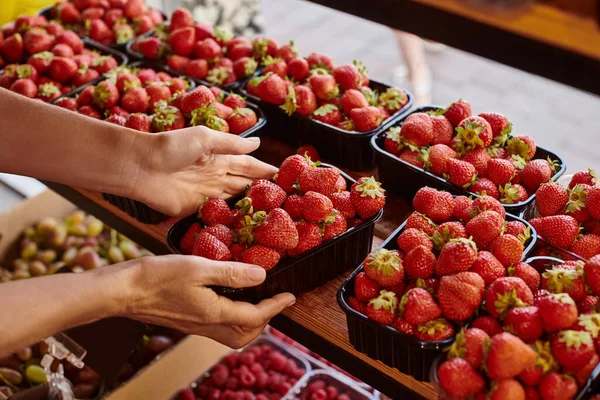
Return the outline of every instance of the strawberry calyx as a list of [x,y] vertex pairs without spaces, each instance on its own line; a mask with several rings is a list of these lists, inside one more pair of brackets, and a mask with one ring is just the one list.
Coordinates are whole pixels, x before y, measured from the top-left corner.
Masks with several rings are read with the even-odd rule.
[[38,59],[42,59],[48,61],[49,61],[55,56],[49,51],[43,51],[32,56],[33,58]]
[[535,365],[538,368],[542,370],[543,374],[553,371],[558,369],[558,364],[553,355],[551,349],[551,345],[549,341],[545,341],[537,340],[534,345],[530,346],[537,352],[537,357]]
[[379,96],[377,90],[361,90],[362,93],[365,97],[367,101],[370,106],[378,106]]
[[425,112],[430,116],[439,116],[444,115],[445,111],[444,109],[440,108],[438,108],[438,109]]
[[293,87],[289,85],[288,89],[288,93],[285,98],[285,99],[284,103],[279,107],[289,116],[290,116],[297,110],[298,106],[295,91]]
[[103,106],[109,98],[111,94],[109,92],[105,87],[101,85],[98,85],[94,87],[93,94],[94,103],[99,104],[97,105]]
[[373,198],[380,197],[385,198],[385,190],[381,187],[381,183],[380,183],[372,176],[370,177],[366,177],[361,179],[360,184],[356,185],[354,189],[361,194],[361,197],[368,197]]
[[557,171],[560,166],[560,162],[557,160],[552,160],[549,155],[547,158],[547,162],[548,162],[552,171],[552,172],[556,173]]
[[249,80],[248,85],[253,86],[257,86],[270,75],[268,74],[263,76],[258,76],[254,77]]
[[134,38],[135,34],[132,28],[128,25],[120,25],[115,31],[115,39],[117,44],[122,44],[126,43]]
[[389,276],[395,274],[400,270],[401,260],[397,252],[389,250],[382,248],[376,250],[371,254],[372,258],[370,262],[369,261],[369,266],[376,268],[380,274]]
[[43,96],[51,96],[60,93],[60,92],[59,88],[54,84],[49,82],[47,83],[41,84],[38,88],[38,92]]
[[214,103],[204,104],[202,107],[193,110],[190,114],[191,117],[190,122],[190,126],[204,125],[208,126],[208,124],[210,117],[217,116],[218,112],[214,107]]
[[594,169],[589,168],[588,171],[589,175],[591,176],[591,180],[594,185],[598,184],[599,182],[596,172]]
[[166,126],[171,126],[179,119],[178,113],[178,109],[172,106],[164,106],[166,107],[157,108],[154,115],[152,119],[152,123],[155,130],[162,132]]
[[[234,35],[230,30],[226,28],[221,26],[216,26],[213,31],[213,34],[216,40],[221,43],[225,43],[230,42]],[[267,44],[268,46],[268,41]]]
[[404,310],[408,301],[408,298],[413,289],[411,289],[407,291],[406,292],[402,297],[398,306],[398,317],[400,318],[404,318]]
[[457,242],[462,243],[470,247],[476,252],[477,252],[477,247],[476,243],[472,240],[472,237],[468,237],[470,238],[455,238],[448,240],[451,242]]
[[582,345],[588,345],[592,344],[592,336],[590,332],[584,331],[566,330],[558,333],[559,342],[565,343],[567,347],[573,347],[578,350]]
[[456,237],[452,234],[449,229],[446,225],[441,232],[436,230],[430,238],[432,240],[435,251],[441,251],[445,244],[449,242]]
[[252,203],[252,199],[248,197],[245,197],[235,203],[235,207],[240,211],[238,212],[242,215],[249,215],[254,213],[254,211]]
[[379,296],[370,300],[369,303],[375,310],[383,309],[385,311],[392,313],[396,309],[397,305],[397,298],[395,293],[390,291],[385,290],[381,290]]
[[532,228],[528,227],[516,237],[524,244],[531,238],[531,229]]
[[212,115],[207,118],[206,122],[206,126],[214,130],[220,131],[223,126],[225,126],[226,122],[225,120],[215,115]]
[[225,81],[230,75],[229,69],[226,67],[218,67],[216,68],[212,68],[208,73],[206,80],[210,83],[217,85],[222,85]]
[[244,244],[251,245],[254,241],[254,231],[262,222],[267,216],[266,212],[262,211],[259,211],[251,215],[245,215],[241,222],[241,227],[237,233],[237,237],[239,242]]
[[457,144],[457,151],[461,154],[463,154],[470,150],[473,150],[479,147],[484,147],[484,142],[478,135],[484,130],[484,126],[474,121],[466,120],[464,126],[465,127],[459,126],[455,129],[457,133],[454,139]]
[[577,324],[583,327],[585,331],[589,332],[594,339],[598,338],[600,331],[600,314],[594,313],[592,314],[583,314],[579,316]]
[[546,284],[549,290],[554,293],[560,293],[571,289],[575,281],[579,276],[576,270],[572,270],[562,269],[556,268],[552,268],[542,273],[542,277],[546,279]]
[[245,77],[251,76],[251,75],[255,73],[258,67],[258,64],[254,58],[249,58],[244,64],[244,73]]
[[357,69],[359,73],[363,74],[367,74],[368,72],[367,68],[366,67],[362,62],[362,61],[357,60],[353,60],[352,63]]
[[111,56],[100,56],[95,58],[94,58],[91,63],[92,67],[104,66],[105,62],[109,59],[113,57]]
[[331,71],[326,67],[319,66],[311,69],[310,68],[309,74],[310,72],[310,76],[319,75],[331,75]]
[[513,137],[507,140],[506,150],[509,155],[517,155],[527,160],[531,159],[530,155],[531,149],[527,143],[518,137]]
[[448,351],[447,356],[448,359],[457,358],[465,358],[466,353],[466,349],[465,345],[466,341],[464,333],[466,332],[463,327],[456,336],[454,341],[450,347],[446,350]]
[[33,73],[33,68],[31,65],[27,64],[22,64],[24,65],[19,65],[16,69],[16,73],[18,78],[30,78]]
[[325,116],[337,110],[339,110],[338,107],[333,104],[325,104],[316,109],[313,113],[314,115],[321,116]]
[[262,61],[263,66],[268,66],[274,64],[278,62],[283,61],[281,58],[275,58],[269,55],[267,55],[267,56],[263,58],[263,63]]
[[157,24],[154,29],[154,35],[158,38],[164,41],[168,39],[169,31],[169,25],[163,22]]
[[500,198],[500,202],[504,204],[512,204],[520,202],[520,198],[518,188],[514,187],[510,182],[505,185],[499,187]]
[[403,94],[399,92],[396,88],[390,87],[384,92],[379,95],[379,103],[389,110],[395,110],[400,109],[402,104],[404,104],[406,99]]
[[431,294],[433,295],[435,291],[433,287],[428,286],[425,280],[421,278],[418,278],[415,283],[415,287],[418,288],[425,290]]
[[580,184],[576,184],[572,189],[567,189],[569,195],[569,199],[567,203],[566,210],[567,212],[572,213],[581,210],[585,208],[585,203],[587,192],[584,185]]
[[506,315],[511,308],[528,306],[528,304],[523,302],[518,296],[515,288],[503,293],[497,293],[494,303],[495,310],[499,313],[503,320],[506,316]]
[[255,58],[260,59],[262,63],[263,62],[268,50],[269,40],[267,39],[262,38],[262,39],[255,40],[252,45],[253,49],[253,54]]
[[448,326],[448,322],[443,318],[437,318],[439,319],[432,320],[418,326],[417,329],[420,332],[429,336],[434,337],[437,332],[445,330]]
[[338,127],[339,127],[344,130],[349,131],[354,131],[355,129],[355,127],[353,121],[349,119],[348,119],[339,123]]

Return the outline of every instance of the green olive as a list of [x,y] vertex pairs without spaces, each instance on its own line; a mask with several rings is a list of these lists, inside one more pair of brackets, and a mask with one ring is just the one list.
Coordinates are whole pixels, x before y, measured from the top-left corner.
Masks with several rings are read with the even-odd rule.
[[119,247],[115,246],[111,246],[108,252],[108,259],[113,263],[119,263],[125,261],[125,257],[123,253]]
[[96,218],[92,216],[90,216],[86,218],[87,228],[87,236],[90,237],[95,237],[100,235],[104,229],[104,223]]
[[119,243],[119,247],[123,254],[128,260],[140,258],[140,251],[138,247],[132,242],[127,240],[124,240]]
[[46,374],[44,370],[41,366],[35,365],[29,365],[25,371],[25,375],[28,381],[33,384],[38,384],[45,383],[47,380]]

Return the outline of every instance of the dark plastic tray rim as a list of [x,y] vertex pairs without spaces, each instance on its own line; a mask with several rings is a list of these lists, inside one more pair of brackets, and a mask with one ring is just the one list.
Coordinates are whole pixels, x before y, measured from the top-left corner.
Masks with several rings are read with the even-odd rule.
[[[431,350],[440,350],[455,341],[453,337],[442,341],[432,342],[424,342],[411,335],[407,335],[390,326],[381,324],[368,318],[367,316],[351,308],[346,299],[347,295],[347,288],[349,284],[363,269],[362,262],[342,283],[337,293],[337,300],[340,307],[346,314],[350,314],[360,319],[362,323],[366,323],[379,330],[394,335],[398,335],[411,341],[411,344],[418,346],[419,348]],[[507,219],[519,221],[523,223],[531,229],[531,236],[529,244],[524,248],[522,259],[526,259],[538,240],[536,231],[528,222],[517,216],[507,213]],[[378,248],[385,248],[389,243],[394,241],[398,234],[405,229],[406,221],[404,221],[399,227],[392,232]]]
[[[379,145],[378,141],[383,140],[383,135],[387,132],[383,131],[372,137],[371,144],[375,151],[391,159],[405,167],[426,175],[428,178],[432,178],[456,192],[461,192],[476,197],[480,196],[467,189],[461,188],[438,176],[430,172],[406,162],[394,155],[388,152]],[[555,181],[563,175],[566,170],[566,164],[561,156],[541,146],[536,146],[537,150],[542,150],[552,155],[553,158],[559,161],[560,167],[558,171],[550,178]],[[501,204],[506,208],[511,210],[516,209],[520,209],[532,203],[536,197],[534,192],[525,201],[511,204]],[[432,105],[434,106],[425,106],[416,108],[412,110],[395,123],[401,124],[405,118],[414,113],[432,111],[444,107]]]

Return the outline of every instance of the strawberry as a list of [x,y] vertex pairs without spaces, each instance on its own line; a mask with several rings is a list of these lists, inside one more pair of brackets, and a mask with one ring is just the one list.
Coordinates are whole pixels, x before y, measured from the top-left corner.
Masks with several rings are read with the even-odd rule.
[[[314,92],[316,97],[321,100],[329,100],[336,97],[339,93],[339,89],[333,76],[329,75],[323,75],[317,74],[309,77],[309,82]],[[366,103],[366,98],[363,102]]]
[[436,342],[443,341],[450,338],[454,335],[454,331],[453,327],[447,320],[443,318],[438,318],[440,319],[433,320],[421,325],[417,326],[414,331],[414,334],[417,339],[426,342]]
[[259,245],[252,245],[246,250],[242,253],[241,257],[241,261],[245,263],[250,264],[258,265],[262,267],[268,271],[272,269],[276,266],[280,259],[280,254],[275,250],[271,248],[265,246]]
[[477,258],[477,248],[474,242],[468,239],[460,238],[458,239],[453,239],[443,247],[439,255],[436,265],[436,275],[439,276],[447,275],[469,270]]
[[543,400],[553,400],[572,399],[576,396],[578,389],[577,384],[571,376],[565,375],[561,375],[556,372],[552,372],[545,375],[541,380],[538,389],[540,395]]
[[485,298],[487,310],[492,317],[504,317],[512,307],[522,307],[534,304],[534,300],[533,295],[530,289],[522,279],[515,277],[502,277],[493,282],[488,288]]
[[390,87],[380,94],[377,103],[378,105],[384,107],[385,110],[391,114],[395,113],[401,110],[408,102],[408,97],[404,90],[398,88]]
[[263,70],[264,75],[271,73],[279,75],[281,78],[285,79],[287,75],[287,66],[286,62],[279,58],[275,58],[267,57],[262,62],[265,67]]
[[63,91],[60,90],[58,86],[53,83],[48,83],[40,84],[38,87],[38,92],[37,97],[45,102],[49,102],[56,99],[62,95],[66,89],[63,88]]
[[595,170],[591,169],[586,170],[588,171],[584,171],[576,172],[573,176],[569,184],[569,188],[573,188],[578,184],[583,184],[585,185],[594,186],[599,183]]
[[[371,217],[378,213],[385,206],[385,190],[381,188],[381,184],[374,179],[376,178],[372,177],[360,177],[352,186],[350,192],[350,197],[353,207],[362,219],[366,219]],[[301,182],[301,189],[302,187],[302,180]]]
[[433,137],[433,128],[430,116],[425,113],[413,113],[406,118],[401,127],[401,131],[400,132],[401,136],[408,145],[414,147],[419,147],[431,144]]
[[515,220],[516,221],[507,221],[505,225],[505,234],[509,234],[519,238],[529,238],[531,234],[528,230],[529,228],[523,223],[519,221]]
[[78,69],[76,74],[72,77],[72,84],[76,86],[81,86],[96,79],[100,77],[100,74],[96,70],[90,69],[84,65]]
[[86,105],[84,106],[83,106],[78,109],[78,113],[79,113],[88,117],[89,117],[97,119],[102,119],[101,115],[96,109],[91,106],[87,105]]
[[302,199],[302,195],[293,194],[287,197],[283,206],[284,210],[288,213],[293,220],[298,220],[302,218],[302,211],[303,213],[302,206],[303,202]]
[[197,237],[192,252],[193,255],[199,256],[218,261],[228,261],[231,257],[229,249],[215,237],[205,232],[200,232]]
[[230,132],[234,134],[239,134],[243,133],[254,126],[257,122],[257,117],[253,110],[248,108],[236,108],[227,120],[228,125],[229,123]]
[[486,286],[488,286],[497,279],[506,276],[506,270],[504,266],[488,251],[479,251],[476,259],[469,271],[476,273],[482,277]]
[[[565,214],[574,217],[579,222],[585,222],[591,219],[591,216],[587,209],[586,203],[589,203],[593,208],[593,201],[586,201],[588,192],[594,188],[587,185],[579,184],[572,188],[567,190],[568,197],[568,201],[566,204],[566,208],[564,208]],[[563,211],[562,207],[560,211]]]
[[471,205],[467,211],[469,219],[473,218],[478,214],[484,211],[489,210],[496,211],[504,220],[506,217],[506,212],[504,208],[500,202],[492,197],[487,195],[483,195],[485,196],[480,196],[472,201]]
[[356,108],[368,107],[369,105],[364,95],[358,90],[354,89],[350,89],[345,92],[341,97],[340,102],[343,110],[346,114],[350,114],[350,111]]
[[[296,154],[306,157],[316,162],[320,161],[320,157],[315,147],[311,145],[302,145],[296,150]],[[342,182],[341,183],[340,187],[342,191],[346,190],[346,182],[344,178],[340,176],[340,178],[338,178],[338,182]]]
[[577,309],[573,300],[569,295],[565,293],[559,294],[549,294],[546,296],[536,299],[536,305],[539,309],[542,320],[543,321],[544,329],[547,333],[551,333],[571,327],[576,321],[578,316]]
[[496,185],[490,180],[486,178],[477,179],[470,187],[469,191],[479,195],[488,195],[496,199],[499,199],[500,194],[498,189]]
[[538,339],[542,336],[543,332],[542,320],[538,308],[534,306],[529,306],[527,307],[518,307],[510,309],[507,314],[504,323],[504,330],[517,336],[527,343],[532,342]]
[[596,255],[592,257],[585,263],[584,268],[585,283],[587,284],[594,294],[599,295],[600,293],[600,255]]
[[511,184],[509,183],[499,188],[500,199],[501,203],[506,204],[513,204],[520,203],[526,201],[529,197],[529,195],[524,187],[518,184]]
[[524,135],[516,135],[507,140],[506,152],[507,156],[517,155],[528,161],[532,159],[536,152],[536,146],[534,141],[531,137]]
[[545,271],[542,275],[542,283],[541,287],[551,293],[568,293],[575,302],[582,300],[587,295],[584,281],[582,276],[584,271],[575,266],[568,265],[562,264],[564,265],[557,265]]
[[105,12],[103,8],[99,7],[91,7],[82,11],[81,16],[82,20],[87,20],[102,19],[104,16]]
[[453,211],[452,216],[457,219],[466,222],[468,222],[470,219],[468,212],[473,202],[474,201],[465,196],[456,196],[453,200]]
[[140,112],[145,112],[148,108],[149,102],[149,98],[147,93],[145,89],[138,87],[132,87],[126,91],[123,95],[121,99],[121,104],[125,110],[131,113]]
[[176,9],[172,12],[169,30],[172,31],[185,27],[194,25],[194,20],[192,15],[189,10],[182,7]]
[[[23,45],[26,52],[33,55],[41,52],[48,51],[51,49],[54,43],[54,38],[47,33],[44,29],[37,28],[33,28],[26,32],[25,33],[22,38],[23,40]],[[73,53],[71,48],[67,46],[68,50],[71,52],[70,55],[72,58]],[[60,44],[56,46],[66,46],[65,44]]]
[[531,222],[538,234],[544,238],[550,245],[561,248],[568,248],[574,241],[579,231],[579,226],[577,221],[571,216],[559,215],[551,216],[535,218]]
[[208,87],[201,85],[192,91],[184,95],[182,99],[181,106],[181,111],[186,113],[190,113],[196,109],[200,108],[216,101],[215,97]]
[[293,249],[299,244],[298,237],[298,231],[289,215],[283,210],[279,208],[275,208],[268,213],[266,217],[256,229],[254,233],[254,240],[259,244],[279,249]]
[[30,98],[35,98],[38,93],[38,88],[33,80],[25,78],[19,78],[10,86],[10,90],[14,92]]
[[417,246],[407,252],[404,258],[403,263],[407,273],[410,277],[426,279],[432,277],[435,270],[436,258],[430,249],[424,246]]
[[512,276],[520,278],[524,281],[533,293],[534,293],[539,289],[540,285],[540,275],[535,268],[524,262],[520,262],[515,264],[508,268],[509,276]]
[[144,58],[152,60],[157,60],[162,57],[165,50],[164,44],[162,40],[156,37],[148,37],[139,40],[136,42],[137,46],[137,51],[142,54]]
[[512,163],[508,160],[495,158],[490,160],[487,165],[487,170],[488,178],[496,185],[501,186],[506,184],[511,181],[511,180],[515,174],[515,168]]
[[592,337],[589,332],[583,331],[566,330],[557,333],[550,338],[552,353],[562,368],[568,371],[577,371],[584,367],[595,354],[594,345],[592,341]]
[[310,167],[305,157],[298,155],[294,155],[285,159],[281,165],[275,179],[276,183],[287,192],[292,192],[294,184],[297,182],[300,175]]
[[354,297],[350,296],[348,299],[348,303],[351,308],[360,313],[366,315],[367,310],[367,306],[359,301]]
[[68,45],[64,44],[57,44],[52,47],[51,51],[53,55],[62,57],[73,58],[74,56],[73,50]]
[[71,111],[76,111],[77,109],[77,104],[76,99],[72,98],[63,98],[56,101],[55,104],[56,105],[63,108],[67,109]]
[[[251,42],[249,40],[245,41],[238,41],[234,42],[235,38],[227,46],[226,51],[227,57],[234,61],[234,62],[243,58],[246,59],[253,59],[256,67],[258,65],[252,57],[252,52],[253,50]],[[205,38],[199,39],[196,40],[201,40]]]
[[554,168],[553,164],[546,160],[542,159],[536,159],[528,162],[521,173],[521,180],[526,189],[531,192],[535,192],[541,184],[548,182],[551,178],[554,172]]
[[188,229],[182,238],[180,242],[179,247],[183,254],[192,254],[195,242],[202,229],[201,225],[198,223],[194,223]]
[[66,58],[62,57],[54,57],[50,63],[48,69],[49,75],[55,80],[61,82],[65,82],[73,78],[76,73],[78,69],[77,64],[71,59]]
[[529,386],[537,386],[543,375],[556,370],[558,366],[552,354],[549,342],[545,342],[538,340],[530,346],[537,352],[537,358],[535,364],[524,370],[518,375],[520,381]]
[[350,192],[346,191],[341,192],[333,193],[328,196],[331,200],[334,208],[338,210],[344,218],[349,219],[353,218],[356,214],[356,211],[352,205]]
[[561,212],[566,205],[569,199],[569,195],[566,189],[557,183],[551,182],[542,184],[536,193],[536,206],[541,216],[546,216],[555,215]]
[[524,247],[523,243],[517,238],[511,235],[503,234],[494,240],[491,245],[491,253],[507,268],[511,265],[519,262],[523,256]]
[[597,296],[587,295],[587,296],[583,298],[583,299],[576,303],[577,308],[580,315],[583,314],[593,313],[596,312],[596,306],[598,302],[598,298]]
[[[295,110],[301,115],[311,115],[315,111],[317,107],[317,103],[316,98],[314,94],[310,88],[305,86],[295,86],[294,90],[296,98],[297,109]],[[316,158],[315,161],[319,161]]]
[[420,168],[424,168],[424,162],[422,153],[419,151],[414,151],[409,148],[405,148],[398,156],[400,159],[408,163],[416,166]]
[[288,75],[292,78],[299,82],[301,82],[308,77],[310,73],[308,61],[302,58],[295,58],[290,60],[288,64]]
[[246,108],[247,106],[245,99],[245,98],[239,95],[231,93],[221,102],[225,105],[226,105],[235,110],[237,108]]
[[437,374],[440,385],[446,393],[453,398],[467,398],[481,392],[485,387],[485,382],[481,376],[467,361],[462,358],[453,358],[442,363],[437,370]]
[[208,74],[208,64],[206,60],[200,59],[195,60],[191,60],[185,64],[184,68],[185,74],[191,77],[198,79],[205,79]]
[[268,56],[274,57],[278,50],[279,46],[275,39],[261,36],[256,36],[252,42],[254,57],[259,60],[260,60]]
[[600,219],[600,185],[595,185],[588,189],[585,200],[586,209],[594,219]]
[[199,212],[199,216],[202,220],[205,225],[210,226],[219,224],[228,225],[232,222],[231,212],[225,200],[217,198],[210,198],[200,207]]
[[[124,5],[123,10],[124,14],[127,18],[132,19],[138,18],[147,13],[148,9],[146,5],[144,4],[144,0],[130,0]],[[173,26],[173,22],[171,22],[171,26]]]
[[317,52],[313,52],[308,55],[307,60],[311,69],[321,68],[326,70],[332,72],[334,68],[334,64],[332,59],[330,56]]
[[8,62],[12,62],[16,63],[21,61],[24,57],[24,47],[22,35],[18,33],[16,33],[4,39],[1,49],[4,59]]
[[448,359],[459,357],[466,360],[473,368],[478,369],[482,364],[484,356],[484,349],[489,345],[490,337],[485,331],[477,328],[470,328],[466,330],[462,329],[457,335],[448,352]]
[[286,194],[278,185],[266,180],[258,180],[253,182],[246,194],[246,197],[250,200],[254,210],[268,212],[276,208],[280,208],[283,204],[286,198]]
[[83,42],[75,32],[67,30],[65,30],[55,38],[54,44],[66,44],[73,49],[74,54],[81,54],[84,48]]
[[415,228],[409,228],[400,233],[397,239],[397,244],[404,252],[408,253],[413,249],[417,247],[422,246],[431,251],[433,248],[433,244],[430,238],[424,233],[420,230]]
[[131,114],[127,119],[125,126],[131,129],[134,129],[141,132],[145,132],[149,133],[152,132],[152,123],[150,118],[147,114],[138,113],[136,114]]
[[39,75],[45,74],[48,68],[53,57],[53,54],[49,52],[42,52],[29,57],[27,63],[35,68]]
[[[168,37],[167,42],[171,48],[174,53],[183,56],[189,56],[192,52],[194,50],[194,46],[196,42],[195,31],[194,27],[188,27],[180,28],[174,31],[171,31]],[[208,58],[200,56],[199,58]],[[206,40],[212,40],[211,38]]]
[[502,329],[497,319],[489,316],[480,316],[475,319],[471,325],[471,328],[477,328],[482,330],[487,333],[491,337],[492,337],[500,333],[502,333]]
[[600,357],[596,354],[593,355],[585,366],[575,373],[575,378],[577,383],[580,387],[584,386],[594,370],[600,361]]
[[414,326],[405,321],[400,318],[396,318],[393,323],[393,327],[399,331],[405,334],[410,336],[414,335]]
[[447,221],[452,215],[454,209],[454,205],[452,196],[450,193],[443,191],[439,191],[433,188],[427,187],[423,187],[417,191],[413,199],[413,206],[416,211],[427,216],[435,223],[439,223]]
[[474,166],[468,162],[457,159],[451,158],[447,160],[448,178],[450,182],[460,187],[467,188],[471,186],[476,180],[477,176],[477,172]]
[[335,105],[331,104],[325,104],[315,110],[312,114],[312,118],[316,120],[320,121],[324,123],[336,126],[340,123],[341,118],[341,114],[339,110]]
[[[119,100],[119,93],[117,87],[110,80],[106,80],[101,82],[94,87],[93,98],[93,103],[101,109],[109,109],[117,104]],[[52,61],[56,60],[56,58]]]
[[80,93],[77,97],[77,102],[78,106],[82,106],[91,105],[93,102],[93,95],[95,87],[93,86],[89,86],[80,92]]
[[324,195],[316,192],[309,191],[304,194],[302,202],[302,215],[305,220],[309,222],[320,222],[326,219],[331,214],[333,206],[332,201]]
[[102,19],[94,19],[89,22],[89,29],[87,29],[87,35],[93,40],[95,40],[103,44],[108,45],[115,41],[115,34]]
[[481,177],[487,176],[487,165],[491,158],[487,152],[483,149],[478,149],[467,152],[463,155],[462,159],[468,162],[474,166],[477,171],[477,174]]
[[317,246],[322,243],[323,237],[323,233],[318,225],[306,222],[294,222],[298,233],[298,245],[294,248],[288,251],[288,254],[291,256],[299,255]]
[[525,389],[517,380],[513,379],[503,379],[493,383],[488,395],[487,395],[490,400],[500,400],[517,399],[526,400],[526,394]]
[[284,103],[288,92],[286,86],[285,81],[277,75],[273,74],[268,76],[263,80],[260,83],[257,88],[258,92],[258,96],[264,101],[268,103],[279,105]]
[[[405,223],[405,229],[414,228],[419,229],[429,236],[435,235],[434,234],[436,227],[436,225],[425,215],[415,211],[408,217]],[[335,201],[334,204],[335,207]]]
[[451,222],[446,222],[441,224],[435,228],[435,232],[431,236],[431,240],[433,241],[433,245],[436,251],[440,251],[444,246],[447,243],[452,239],[461,238],[468,238],[467,232],[465,228],[462,223],[454,221]]
[[404,268],[398,251],[394,250],[388,250],[383,248],[379,248],[368,255],[363,263],[365,272],[370,279],[374,280],[382,286],[385,287],[389,287],[394,286],[403,281],[404,277]]
[[433,133],[432,145],[441,144],[448,146],[450,145],[452,138],[454,134],[454,129],[452,125],[448,119],[443,115],[435,113],[429,115],[432,123]]
[[395,314],[398,304],[396,295],[392,292],[382,290],[379,296],[374,298],[369,301],[366,312],[367,317],[382,324],[391,325],[395,318]]
[[232,244],[234,239],[234,235],[233,231],[226,226],[222,224],[217,224],[212,226],[211,226],[204,229],[204,233],[205,232],[209,233],[214,236],[218,239],[229,248]]
[[[138,17],[134,20],[133,29],[135,33],[134,35],[127,35],[128,39],[124,38],[119,39],[119,35],[117,31],[117,43],[122,42],[124,39],[127,42],[132,39],[136,35],[140,35],[150,31],[155,27],[157,23],[153,20],[152,16],[148,15],[143,15]],[[125,24],[121,26],[125,26],[132,26]],[[157,14],[160,15],[160,13]]]
[[491,342],[485,363],[487,370],[487,375],[492,379],[506,379],[515,377],[524,370],[534,365],[537,358],[536,352],[528,346],[520,339],[510,333],[506,332],[493,336],[490,341]]
[[440,279],[440,283],[437,293],[439,303],[444,317],[453,321],[463,321],[472,316],[475,311],[480,305],[483,298],[485,285],[483,280],[478,274],[471,272],[459,272],[453,275],[444,276]]
[[440,308],[434,300],[430,293],[423,289],[418,288],[414,288],[407,291],[402,298],[399,305],[399,317],[413,325],[420,325],[435,319],[441,317],[442,313]]
[[359,89],[362,84],[362,75],[356,66],[352,64],[344,64],[346,65],[339,66],[333,69],[333,76],[335,80],[340,86],[342,90],[346,91],[354,89]]
[[381,290],[380,285],[375,281],[371,279],[367,276],[365,272],[360,272],[356,277],[354,283],[354,294],[360,302],[367,302],[372,299],[378,296]]
[[[303,170],[298,176],[300,189],[304,192],[312,191],[326,195],[328,195],[332,193],[341,172],[336,168],[319,168],[315,166],[311,166]],[[367,187],[369,196],[371,187]]]
[[455,128],[465,119],[472,115],[472,109],[469,103],[461,99],[459,99],[453,103],[444,111],[444,115],[450,122]]
[[456,129],[456,135],[452,141],[452,145],[455,150],[461,154],[467,153],[467,151],[484,148],[490,145],[492,138],[492,132],[489,123],[483,118],[476,116],[471,116],[460,122]]
[[511,130],[511,125],[507,117],[499,113],[491,112],[485,112],[478,115],[484,119],[491,125],[493,137],[496,137],[509,134]]
[[106,122],[121,126],[125,126],[126,122],[126,118],[122,116],[118,115],[114,114],[116,115],[111,115],[105,120]]

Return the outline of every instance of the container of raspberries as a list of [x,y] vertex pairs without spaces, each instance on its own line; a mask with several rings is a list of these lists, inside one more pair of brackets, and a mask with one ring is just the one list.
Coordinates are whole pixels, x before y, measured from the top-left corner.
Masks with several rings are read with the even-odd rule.
[[29,17],[34,18],[43,17],[50,21],[61,25],[83,37],[89,38],[110,47],[120,50],[125,50],[126,44],[133,39],[154,29],[159,24],[163,23],[167,18],[161,11],[146,6],[145,0],[69,0],[58,2],[53,6],[43,9],[37,17]]
[[300,155],[294,155],[284,160],[274,181],[259,180],[252,183],[247,192],[227,201],[211,197],[200,209],[199,215],[193,215],[179,221],[172,226],[167,235],[167,244],[174,253],[191,254],[222,261],[233,260],[262,266],[268,272],[264,283],[256,287],[237,289],[218,287],[214,289],[221,295],[237,300],[257,302],[281,292],[290,292],[296,295],[309,291],[359,264],[371,249],[375,222],[381,217],[385,201],[383,189],[373,177],[363,177],[356,182],[333,166],[318,166]]
[[562,177],[555,182],[551,182],[541,185],[536,194],[536,200],[523,211],[522,217],[530,221],[535,228],[545,244],[549,244],[549,253],[545,253],[543,248],[541,255],[554,255],[564,259],[577,259],[586,260],[600,253],[600,187],[594,170],[590,169]]
[[154,30],[127,44],[127,52],[135,59],[159,60],[164,63],[172,70],[194,79],[200,84],[218,86],[228,91],[236,90],[243,80],[254,75],[259,67],[275,57],[286,56],[293,51],[292,45],[280,46],[274,39],[260,36],[252,40],[241,36],[235,36],[225,29],[194,22],[192,14],[187,9],[179,8],[173,12],[170,22],[159,24]]
[[369,145],[370,137],[386,130],[406,113],[412,104],[412,95],[404,90],[392,87],[369,79],[365,68],[360,62],[335,67],[331,56],[319,53],[311,53],[305,58],[294,56],[274,60],[263,69],[260,75],[249,79],[241,90],[246,95],[263,107],[269,119],[268,134],[295,147],[304,144],[312,145],[330,162],[354,171],[369,170],[375,165],[374,151]]
[[[536,233],[527,222],[506,212],[499,201],[489,196],[481,196],[473,200],[463,196],[453,197],[450,193],[426,187],[419,190],[412,201],[415,211],[381,246],[366,257],[364,261],[343,283],[338,292],[338,303],[346,314],[350,343],[358,350],[419,380],[428,380],[430,365],[444,348],[451,344],[457,329],[470,323],[484,299],[484,288],[509,275],[509,280],[527,273],[539,274],[531,266],[523,267],[521,262],[530,252],[536,240]],[[500,301],[497,307],[504,307]]]
[[484,193],[500,200],[508,212],[516,215],[534,201],[536,191],[541,184],[558,178],[566,171],[566,165],[560,156],[536,145],[531,137],[524,135],[512,135],[512,125],[504,115],[491,112],[474,115],[470,103],[460,99],[444,109],[436,106],[419,107],[389,129],[373,137],[371,143],[377,154],[380,179],[389,190],[409,198],[424,184],[458,194],[467,193],[473,197]]
[[[433,363],[430,373],[431,381],[437,389],[440,400],[457,400],[471,398],[511,399],[578,400],[596,398],[600,381],[599,349],[600,314],[596,312],[597,293],[600,288],[598,282],[599,259],[587,261],[563,261],[547,257],[535,257],[525,262],[542,269],[541,289],[527,295],[530,299],[520,296],[525,304],[514,303],[507,313],[496,316],[479,316],[468,329],[459,331],[451,347]],[[586,291],[586,284],[590,288],[589,295]]]
[[253,398],[258,400],[281,399],[291,390],[294,385],[311,371],[311,367],[305,358],[295,350],[286,346],[266,335],[262,335],[242,350],[233,352],[224,357],[206,373],[200,377],[187,388],[181,390],[173,396],[172,400],[217,399]]
[[[127,63],[128,59],[125,54],[112,49],[93,41],[86,39],[81,39],[71,31],[58,32],[56,36],[52,36],[43,28],[31,28],[23,34],[22,40],[20,33],[14,33],[5,40],[0,59],[0,68],[3,64],[2,57],[5,57],[6,64],[0,72],[0,86],[30,98],[39,99],[45,102],[50,102],[64,95],[70,94],[78,88],[87,84],[98,81],[104,73]],[[48,25],[44,28],[51,32],[53,28]],[[8,41],[14,44],[9,46],[5,45]]]
[[300,380],[282,400],[376,400],[375,394],[370,393],[359,387],[349,380],[340,375],[327,370],[313,370]]

